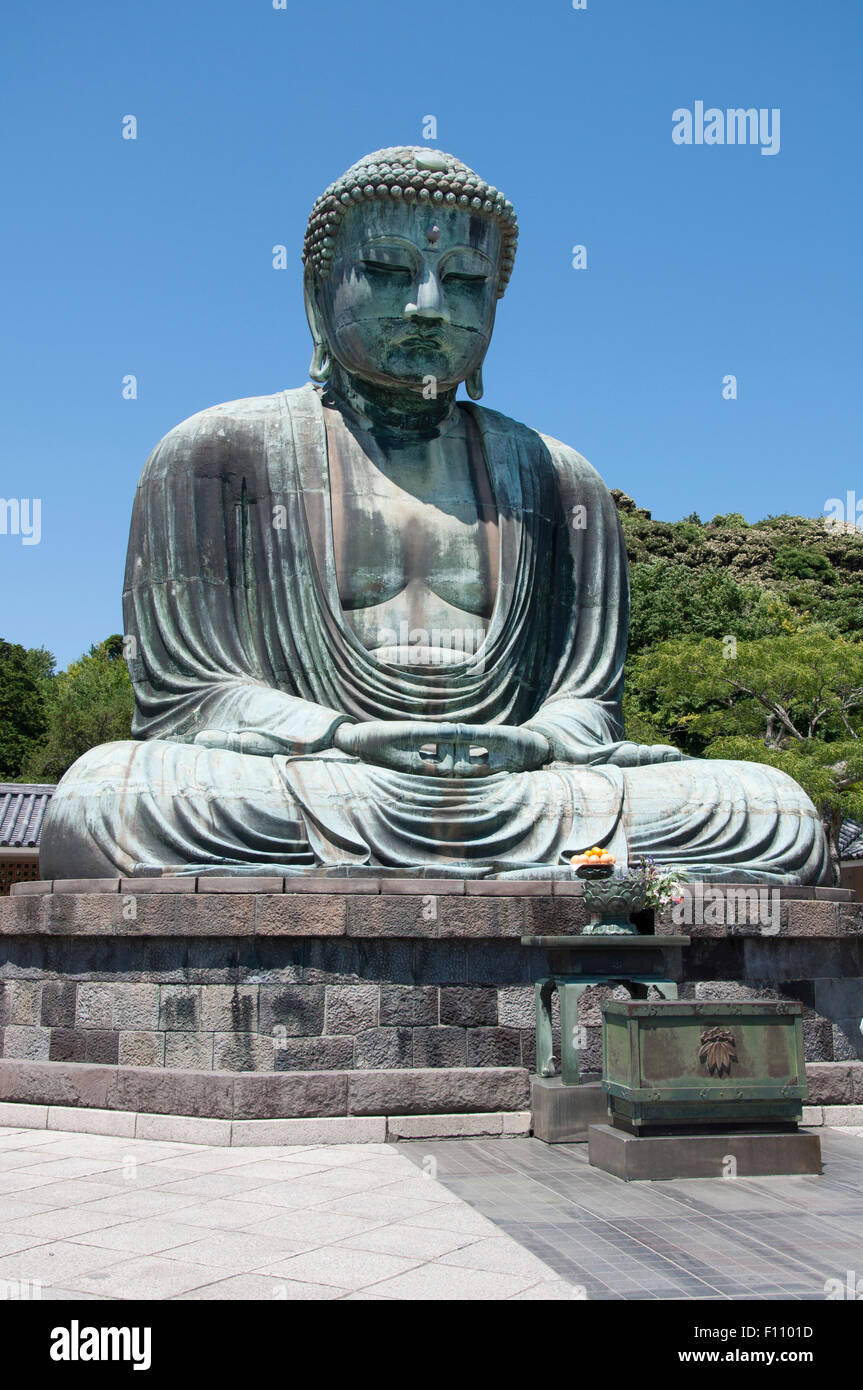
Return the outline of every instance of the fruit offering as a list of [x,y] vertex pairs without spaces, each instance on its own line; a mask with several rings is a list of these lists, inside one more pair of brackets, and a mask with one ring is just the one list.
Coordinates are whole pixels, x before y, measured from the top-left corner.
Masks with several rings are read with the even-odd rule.
[[615,857],[599,847],[595,846],[582,855],[576,855],[571,858],[571,864],[576,867],[585,866],[593,867],[614,865]]

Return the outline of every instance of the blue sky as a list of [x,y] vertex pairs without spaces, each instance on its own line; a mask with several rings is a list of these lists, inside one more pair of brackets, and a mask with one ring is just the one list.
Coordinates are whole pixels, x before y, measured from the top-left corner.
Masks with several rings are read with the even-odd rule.
[[[151,447],[179,420],[213,403],[298,385],[306,379],[311,346],[302,306],[300,252],[307,212],[317,194],[359,156],[384,145],[421,142],[424,116],[438,119],[438,147],[461,157],[514,201],[522,229],[519,253],[486,365],[484,402],[572,444],[591,460],[610,486],[622,487],[661,518],[741,510],[749,520],[780,511],[820,515],[828,498],[854,488],[861,495],[861,297],[860,82],[863,9],[858,0],[590,0],[582,12],[568,0],[434,0],[272,4],[272,0],[142,0],[138,3],[17,3],[5,7],[3,30],[4,215],[0,222],[6,329],[0,349],[0,497],[42,498],[42,542],[0,534],[0,636],[53,650],[62,666],[121,624],[119,596],[135,480]],[[781,149],[772,157],[751,146],[677,146],[671,140],[672,112],[701,100],[708,107],[780,108]],[[122,380],[130,372],[138,379],[138,400],[122,400]],[[272,269],[272,246],[288,246],[289,269]],[[587,246],[587,270],[573,270],[571,247]],[[122,118],[137,117],[138,140],[121,139]],[[738,378],[738,400],[723,400],[724,375]]]

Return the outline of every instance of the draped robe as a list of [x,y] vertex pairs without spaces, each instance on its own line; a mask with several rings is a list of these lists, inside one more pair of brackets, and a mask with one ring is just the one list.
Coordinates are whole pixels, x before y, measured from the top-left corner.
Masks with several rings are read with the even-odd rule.
[[[204,410],[166,435],[145,464],[133,511],[124,594],[124,616],[136,702],[132,741],[92,749],[67,773],[53,799],[43,837],[43,871],[53,876],[160,869],[170,872],[424,871],[472,876],[558,873],[573,852],[604,844],[624,866],[632,853],[649,853],[694,875],[792,882],[828,881],[830,864],[816,811],[793,780],[764,765],[692,760],[626,769],[609,762],[622,737],[621,699],[629,607],[626,552],[614,503],[596,471],[575,451],[491,410],[463,403],[479,433],[498,514],[499,584],[485,640],[473,656],[433,671],[385,664],[366,650],[344,620],[337,585],[324,411],[317,388],[309,386]],[[465,779],[414,775],[365,764],[332,748],[334,731],[344,720],[394,720],[522,726],[541,732],[551,744],[552,762],[535,771]],[[219,747],[194,742],[205,731],[222,731]]]

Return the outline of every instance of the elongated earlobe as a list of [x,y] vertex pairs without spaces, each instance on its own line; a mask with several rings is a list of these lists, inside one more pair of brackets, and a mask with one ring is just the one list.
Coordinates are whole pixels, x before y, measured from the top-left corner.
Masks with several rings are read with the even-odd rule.
[[471,399],[477,401],[482,398],[484,390],[482,372],[482,363],[475,370],[468,374],[465,380],[465,387],[468,394]]
[[314,382],[324,383],[328,380],[331,372],[331,358],[326,342],[315,340],[313,355],[309,369],[309,376]]

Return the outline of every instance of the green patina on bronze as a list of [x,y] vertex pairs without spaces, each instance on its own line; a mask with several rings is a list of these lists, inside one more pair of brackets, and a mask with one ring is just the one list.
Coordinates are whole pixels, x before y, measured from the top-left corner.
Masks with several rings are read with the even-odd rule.
[[603,1003],[603,1088],[609,1097],[609,1113],[615,1125],[635,1132],[678,1127],[790,1124],[799,1121],[807,1092],[802,1027],[802,1006],[795,1002],[608,1002]]
[[521,945],[545,949],[549,969],[535,983],[536,1029],[536,1075],[545,1078],[556,1076],[552,1006],[553,994],[558,994],[560,1013],[561,1058],[560,1073],[564,1086],[577,1086],[582,1083],[581,1052],[581,1030],[578,1015],[580,997],[588,987],[599,985],[623,985],[634,995],[646,996],[650,986],[665,999],[676,999],[678,988],[675,977],[679,972],[679,950],[690,943],[689,936],[606,933],[573,936],[523,936]]
[[[513,267],[518,224],[508,199],[454,156],[420,146],[397,146],[367,156],[328,187],[313,207],[304,247],[304,299],[313,342],[310,385],[211,407],[172,429],[146,461],[133,510],[124,589],[124,621],[136,702],[133,740],[93,749],[70,769],[52,800],[42,838],[42,872],[49,877],[182,874],[425,873],[471,877],[570,876],[570,857],[598,844],[625,870],[630,857],[650,855],[692,877],[790,883],[829,882],[831,869],[819,818],[795,782],[767,765],[687,759],[672,747],[638,745],[624,738],[621,701],[629,612],[626,552],[614,502],[596,470],[572,448],[478,402],[498,306]],[[526,369],[542,371],[542,315]]]

